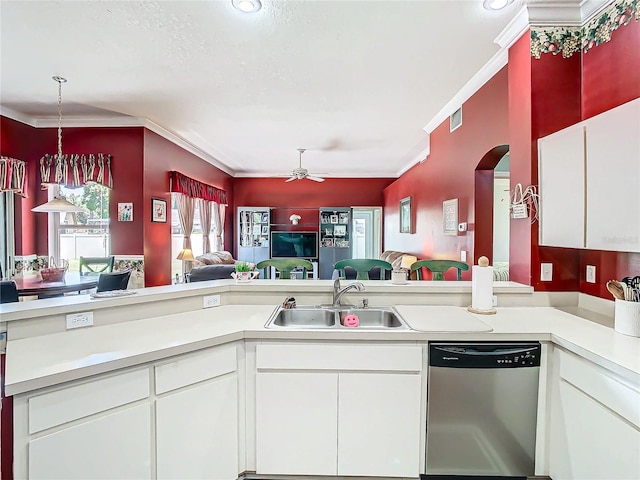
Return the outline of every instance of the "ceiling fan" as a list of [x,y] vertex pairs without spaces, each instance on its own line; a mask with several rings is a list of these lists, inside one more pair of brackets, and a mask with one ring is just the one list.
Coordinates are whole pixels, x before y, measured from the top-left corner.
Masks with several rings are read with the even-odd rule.
[[294,169],[291,174],[290,178],[284,181],[289,182],[294,180],[298,180],[307,179],[317,182],[322,182],[326,180],[316,174],[309,174],[308,169],[302,168],[301,163],[301,158],[306,149],[297,149],[299,153],[299,167]]

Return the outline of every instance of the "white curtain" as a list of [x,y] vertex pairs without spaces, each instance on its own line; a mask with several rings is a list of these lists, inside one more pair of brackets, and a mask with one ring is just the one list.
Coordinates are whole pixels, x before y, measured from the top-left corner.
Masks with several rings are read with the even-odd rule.
[[[184,235],[183,242],[183,249],[191,249],[191,234],[193,229],[195,206],[195,200],[193,197],[189,197],[182,194],[177,194],[176,200],[177,202],[177,207],[180,224]],[[188,272],[191,267],[191,262],[184,262],[186,266],[185,270]]]
[[224,226],[226,205],[214,203],[213,206],[213,218],[215,234],[215,246],[214,244],[215,251],[224,251]]
[[211,228],[212,212],[211,205],[216,205],[212,202],[202,199],[197,199],[200,214],[200,218],[203,235],[202,239],[203,241],[203,253],[205,254],[211,252],[210,233]]

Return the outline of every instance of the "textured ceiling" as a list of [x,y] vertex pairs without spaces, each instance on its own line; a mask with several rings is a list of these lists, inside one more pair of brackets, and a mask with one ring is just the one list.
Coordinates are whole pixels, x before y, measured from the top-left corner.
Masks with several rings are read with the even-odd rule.
[[482,9],[482,0],[364,1],[263,1],[263,9],[255,14],[241,14],[227,1],[105,1],[1,1],[1,69],[0,98],[2,107],[35,119],[56,116],[57,85],[50,77],[57,74],[69,79],[63,87],[63,109],[65,120],[76,117],[110,117],[125,115],[147,119],[177,135],[228,167],[236,175],[287,175],[298,163],[297,147],[309,149],[302,157],[303,168],[337,177],[354,176],[393,176],[426,147],[427,136],[423,128],[500,48],[493,41],[516,13],[516,4],[498,13]]

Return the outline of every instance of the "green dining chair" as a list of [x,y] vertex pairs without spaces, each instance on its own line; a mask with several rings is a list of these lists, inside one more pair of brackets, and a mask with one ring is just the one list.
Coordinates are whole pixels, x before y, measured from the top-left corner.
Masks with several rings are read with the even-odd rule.
[[87,257],[79,256],[79,275],[103,273],[109,273],[113,271],[115,256],[101,257]]
[[334,269],[338,271],[340,278],[346,278],[345,268],[350,267],[356,271],[356,280],[369,280],[370,278],[369,272],[376,267],[379,269],[379,279],[383,281],[386,277],[385,272],[393,269],[392,264],[384,260],[374,259],[346,259],[336,262],[334,265]]
[[410,267],[412,271],[416,271],[417,277],[418,280],[422,280],[422,267],[426,268],[432,272],[432,280],[445,280],[444,274],[448,269],[453,268],[457,269],[457,279],[459,282],[462,278],[462,271],[466,271],[469,270],[469,266],[465,263],[454,260],[436,260],[433,259],[429,260],[421,260],[414,263]]
[[280,258],[274,259],[270,259],[259,262],[256,266],[257,269],[264,269],[265,278],[270,278],[270,267],[274,267],[279,273],[279,279],[291,279],[291,272],[296,269],[302,269],[302,278],[307,280],[309,271],[313,271],[313,263],[307,260],[296,258]]

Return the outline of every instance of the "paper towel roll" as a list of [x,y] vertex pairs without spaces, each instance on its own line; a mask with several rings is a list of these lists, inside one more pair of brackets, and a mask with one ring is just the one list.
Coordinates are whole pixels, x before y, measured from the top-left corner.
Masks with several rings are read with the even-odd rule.
[[479,266],[477,265],[472,267],[472,308],[478,310],[489,310],[493,309],[493,270],[491,266]]

